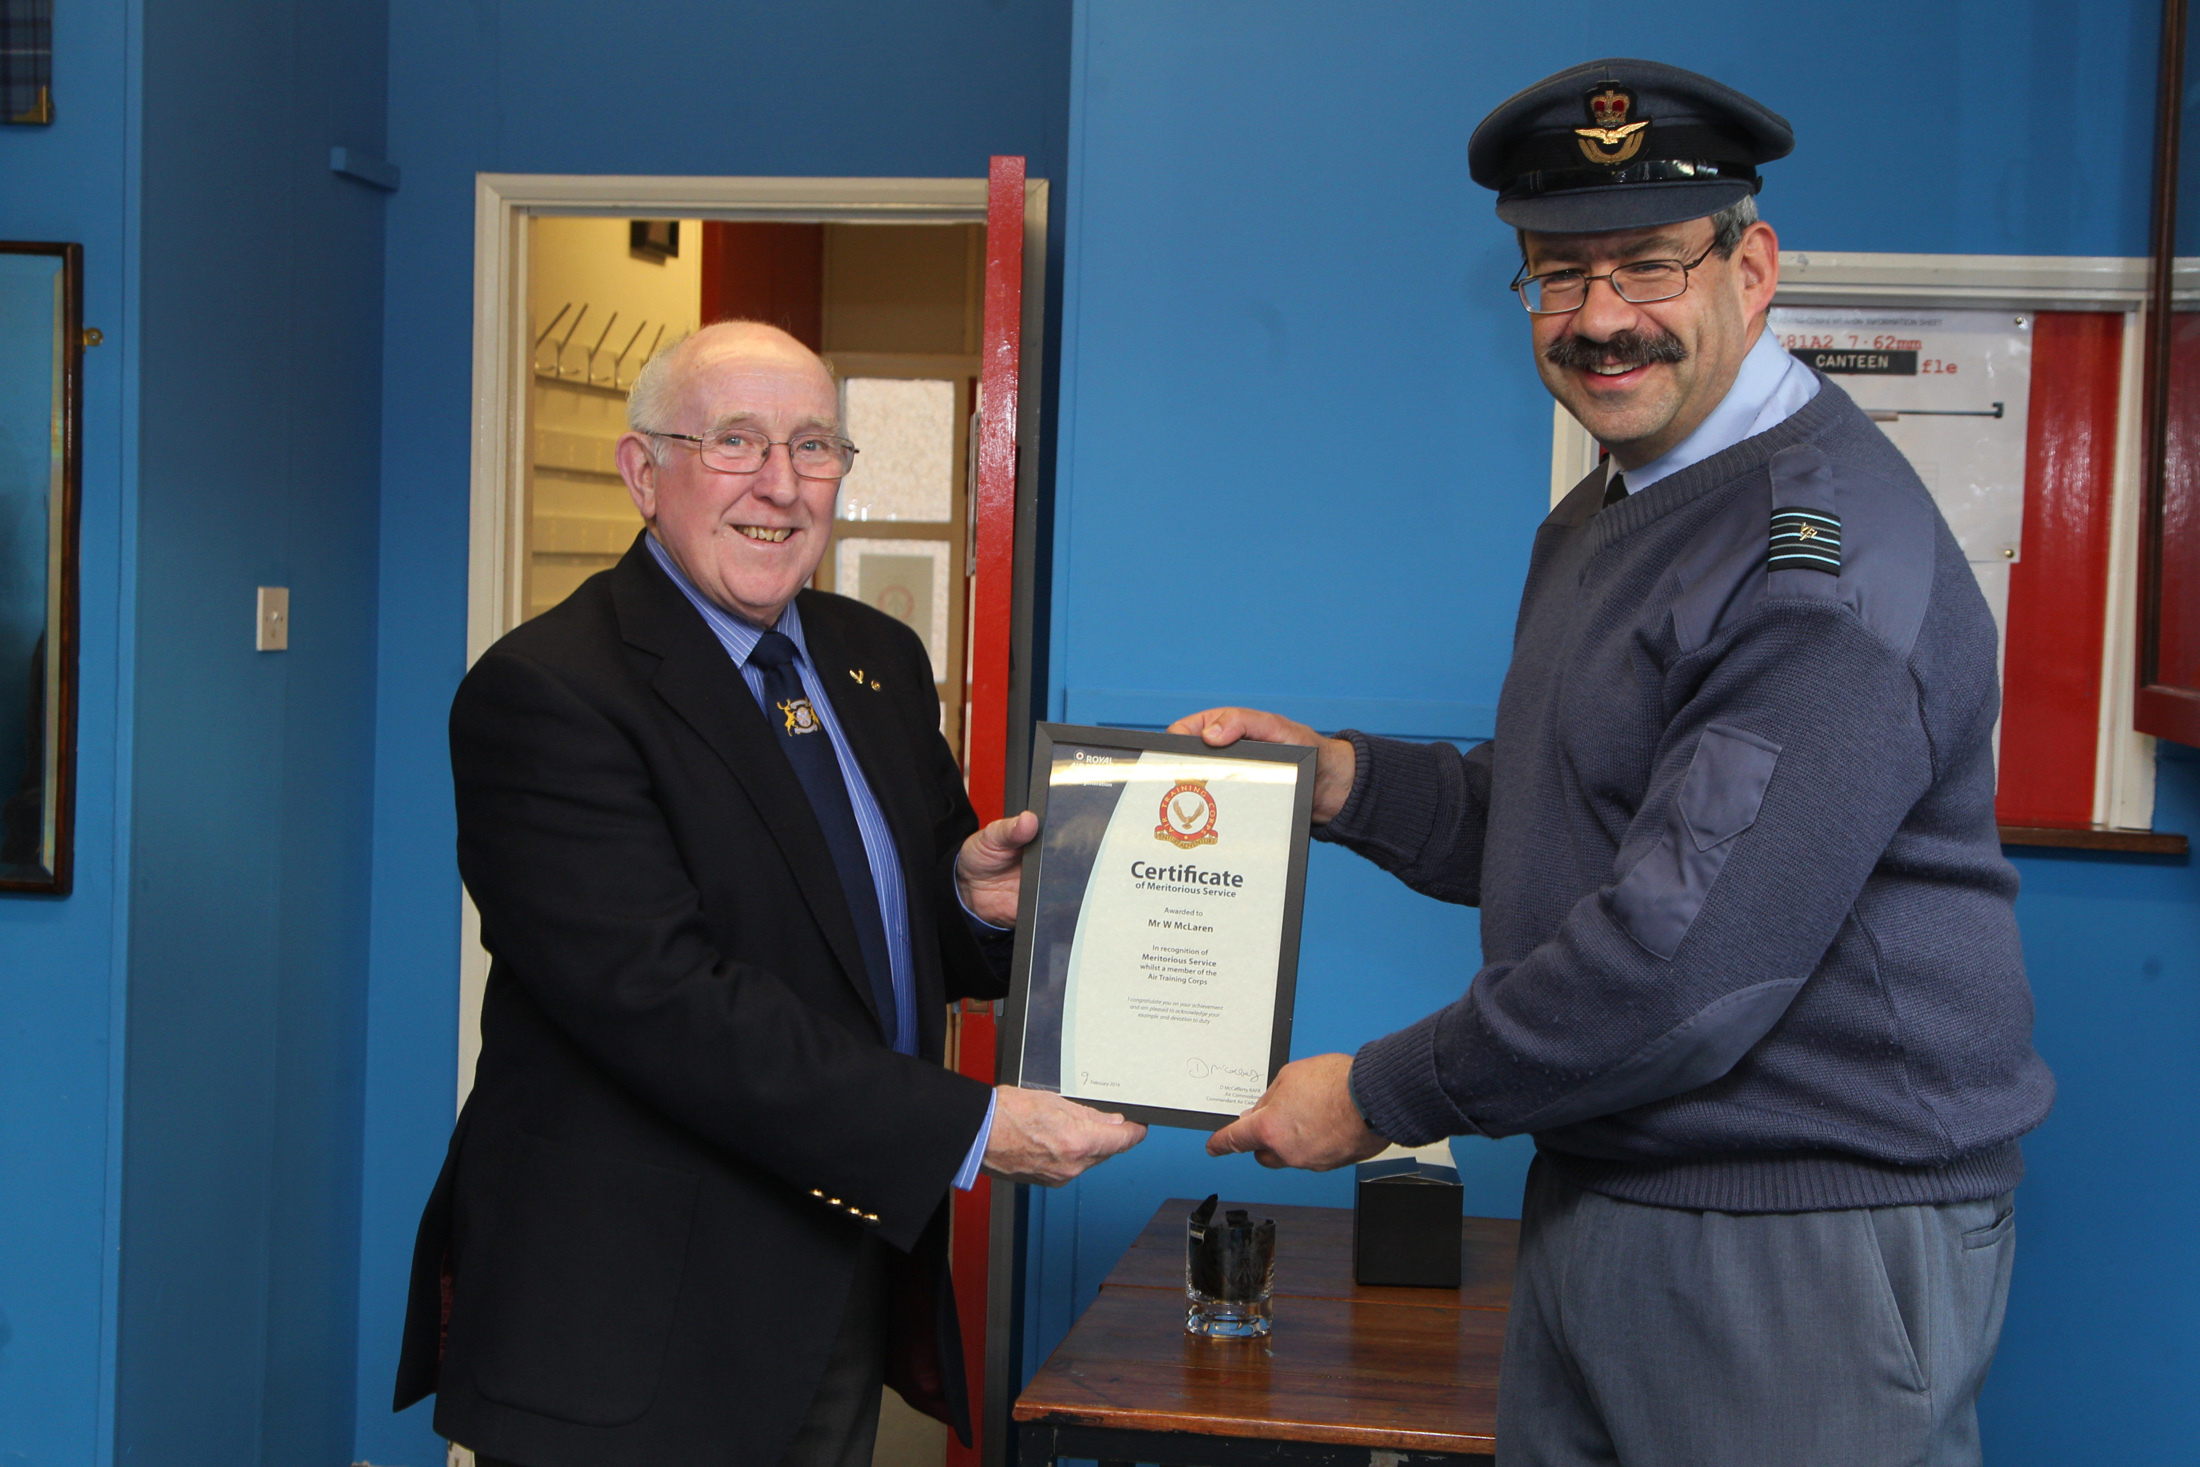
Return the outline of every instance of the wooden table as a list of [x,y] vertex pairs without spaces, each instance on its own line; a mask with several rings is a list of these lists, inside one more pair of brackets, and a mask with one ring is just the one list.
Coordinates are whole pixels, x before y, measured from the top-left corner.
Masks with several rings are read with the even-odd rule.
[[1488,1463],[1494,1450],[1495,1392],[1517,1241],[1516,1221],[1465,1218],[1462,1231],[1462,1287],[1458,1290],[1358,1286],[1351,1276],[1351,1209],[1241,1204],[1278,1222],[1273,1331],[1265,1340],[1228,1341],[1189,1336],[1183,1329],[1185,1230],[1193,1199],[1165,1201],[1102,1285],[1098,1297],[1015,1403],[1020,1467],[1040,1467],[1062,1457],[1183,1467],[1396,1467],[1409,1463]]

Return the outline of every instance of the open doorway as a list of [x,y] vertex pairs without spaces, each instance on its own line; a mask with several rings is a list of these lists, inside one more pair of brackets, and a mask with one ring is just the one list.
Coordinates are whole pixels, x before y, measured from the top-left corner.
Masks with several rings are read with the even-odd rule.
[[966,701],[965,652],[971,555],[972,418],[978,394],[984,253],[984,227],[975,223],[878,224],[547,217],[535,220],[529,244],[530,390],[524,480],[523,616],[539,615],[623,555],[641,526],[614,463],[613,446],[625,427],[626,390],[649,357],[704,322],[750,318],[778,324],[825,357],[840,379],[843,421],[861,451],[839,497],[833,538],[814,584],[881,609],[915,630],[930,653],[949,746],[962,751]]
[[[842,491],[834,539],[815,584],[878,605],[917,630],[934,662],[950,744],[959,751],[982,819],[1000,813],[1004,791],[1024,781],[1007,733],[1029,723],[1048,184],[1024,177],[1022,158],[994,158],[988,179],[703,178],[477,175],[473,435],[467,660],[623,554],[640,526],[611,460],[634,375],[650,354],[701,322],[735,316],[773,320],[818,346],[842,379],[848,429],[864,454]],[[1000,1467],[1013,1373],[1014,1188],[957,1194],[951,1232],[968,1376],[986,1382],[976,1451],[890,1399],[877,1462],[890,1467]],[[471,1090],[487,966],[476,912],[462,894],[458,1102]],[[995,1045],[989,1008],[950,1014],[948,1065],[990,1083]],[[558,258],[556,243],[568,230],[575,257]]]

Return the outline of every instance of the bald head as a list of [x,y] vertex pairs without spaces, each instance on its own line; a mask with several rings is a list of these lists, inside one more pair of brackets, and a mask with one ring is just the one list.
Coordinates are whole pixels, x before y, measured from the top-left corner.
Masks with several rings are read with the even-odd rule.
[[759,321],[726,321],[707,326],[684,336],[652,357],[639,372],[629,394],[627,417],[629,427],[638,432],[665,429],[682,382],[691,374],[725,358],[748,358],[766,370],[797,375],[813,375],[837,396],[837,384],[830,369],[816,353],[786,331]]

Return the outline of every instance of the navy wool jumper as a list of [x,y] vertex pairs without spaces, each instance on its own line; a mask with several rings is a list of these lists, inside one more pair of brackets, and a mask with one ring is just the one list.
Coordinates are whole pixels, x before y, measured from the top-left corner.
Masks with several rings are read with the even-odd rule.
[[1829,382],[1791,418],[1600,512],[1602,472],[1579,485],[1538,530],[1493,740],[1468,751],[1348,734],[1360,761],[1348,802],[1320,835],[1357,851],[1427,895],[1481,907],[1484,967],[1451,1006],[1358,1052],[1353,1096],[1373,1128],[1406,1145],[1454,1134],[1534,1134],[1544,1155],[1589,1189],[1640,1203],[1746,1213],[1970,1201],[2006,1193],[2023,1174],[2017,1139],[2046,1115],[2054,1082],[2030,1043],[2032,1012],[2012,902],[2018,881],[1997,842],[1991,736],[1998,704],[1994,623],[1963,555],[1911,467],[1841,389]]

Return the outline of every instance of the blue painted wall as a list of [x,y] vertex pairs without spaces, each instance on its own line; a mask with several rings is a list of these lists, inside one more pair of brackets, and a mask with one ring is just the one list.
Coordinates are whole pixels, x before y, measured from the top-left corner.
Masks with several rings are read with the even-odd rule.
[[120,1158],[120,1097],[126,846],[130,644],[134,619],[132,588],[137,289],[135,267],[134,5],[123,0],[86,0],[56,8],[55,121],[50,127],[0,127],[0,238],[79,241],[86,249],[86,321],[104,330],[106,344],[85,354],[80,685],[75,890],[69,898],[0,898],[0,1210],[0,1463],[106,1464]]
[[[86,318],[107,340],[86,354],[76,892],[0,903],[0,1267],[0,1462],[31,1464],[349,1460],[358,1160],[378,433],[381,205],[346,194],[325,168],[331,142],[378,148],[385,35],[374,4],[232,6],[116,3],[62,6],[55,27],[57,123],[0,130],[0,234],[86,245]],[[251,652],[252,586],[291,584],[300,620],[292,651],[281,659]]]
[[474,176],[475,172],[976,177],[992,153],[1024,153],[1033,176],[1062,177],[1070,19],[1066,0],[947,0],[918,7],[873,0],[823,0],[794,12],[756,0],[647,0],[607,13],[577,0],[452,5],[440,0],[395,0],[391,7],[390,149],[406,176],[389,214],[373,919],[363,1195],[357,1459],[422,1467],[441,1458],[423,1406],[395,1419],[388,1410],[411,1239],[451,1126],[455,1079],[459,905],[444,723],[464,664]]
[[[1512,237],[1464,173],[1465,142],[1482,114],[1519,87],[1590,54],[1579,39],[1547,44],[1510,12],[1448,0],[1347,7],[1310,0],[1111,0],[1078,6],[1074,52],[1050,698],[1055,716],[1149,726],[1215,701],[1258,701],[1327,726],[1462,740],[1488,733],[1532,529],[1547,511],[1551,408],[1527,358],[1524,321],[1504,287],[1517,263]],[[2016,1297],[1985,1411],[1993,1461],[2166,1460],[2193,1437],[2200,1272],[2169,1239],[2191,1209],[2200,1109],[2200,879],[2189,864],[2026,854],[2022,908],[2045,1052],[2064,1085],[2058,1111],[2030,1146]],[[1769,23],[1763,6],[1689,0],[1599,21],[1608,52],[1680,59],[1768,101],[1797,125],[1796,154],[1770,167],[1761,205],[1788,248],[2089,255],[2144,253],[2156,6],[2138,1],[1844,5]],[[1355,859],[1322,848],[1311,868],[1296,1051],[1348,1049],[1453,997],[1479,964],[1473,913],[1420,900]],[[1086,1182],[1035,1199],[1026,1369],[1043,1359],[1159,1199],[1174,1194],[1347,1203],[1347,1178],[1263,1173],[1246,1157],[1210,1164],[1193,1134],[1163,1132]],[[1527,1143],[1458,1142],[1470,1210],[1515,1215]],[[2161,826],[2200,827],[2200,763],[2174,755],[2161,761]],[[1980,97],[2055,98],[2050,108],[1980,106]],[[1188,428],[1218,443],[1211,455],[1182,452]],[[1196,576],[1158,572],[1198,556]]]
[[[2036,1043],[2059,1080],[2058,1102],[2047,1123],[2025,1143],[2029,1177],[2020,1191],[2018,1259],[2002,1346],[1982,1407],[1989,1459],[1998,1463],[2165,1462],[2186,1459],[2200,1424],[2200,1261],[2179,1222],[2200,1205],[2200,867],[2189,863],[2067,854],[2028,854],[2017,861],[2025,885],[2018,905],[2036,1003]],[[2157,827],[2200,835],[2200,752],[2164,743],[2158,763]]]
[[[376,595],[383,195],[329,172],[332,144],[381,153],[387,17],[381,0],[149,0],[143,6],[140,429],[128,1031],[115,1439],[121,1463],[345,1462],[351,1459]],[[254,651],[254,586],[291,588],[290,650]]]

